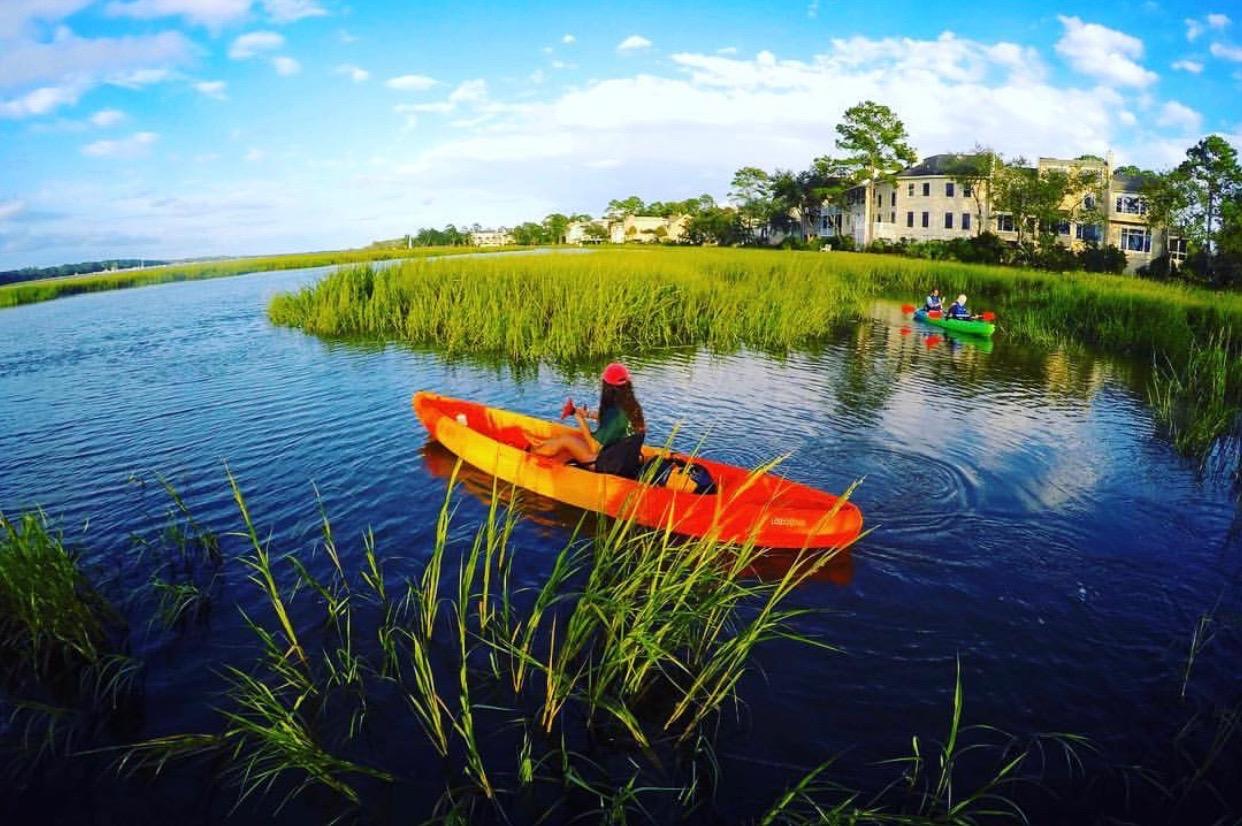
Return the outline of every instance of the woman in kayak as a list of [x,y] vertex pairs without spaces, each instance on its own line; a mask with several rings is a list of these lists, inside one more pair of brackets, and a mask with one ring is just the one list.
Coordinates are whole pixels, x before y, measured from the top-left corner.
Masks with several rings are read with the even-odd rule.
[[958,320],[974,320],[976,317],[969,310],[966,305],[968,297],[964,294],[960,294],[945,314],[946,318]]
[[[574,412],[580,432],[555,436],[538,443],[533,443],[530,452],[534,455],[551,458],[563,463],[573,461],[583,466],[594,465],[608,449],[625,442],[639,448],[645,432],[645,423],[642,409],[635,396],[628,369],[622,363],[614,362],[606,367],[601,376],[601,393],[598,411],[590,411],[584,406],[577,407]],[[598,427],[592,432],[587,422],[588,418],[598,420]],[[596,469],[605,472],[616,472],[596,465]]]
[[928,312],[940,312],[942,309],[942,298],[938,289],[933,289],[930,294],[926,297],[925,301],[924,310]]

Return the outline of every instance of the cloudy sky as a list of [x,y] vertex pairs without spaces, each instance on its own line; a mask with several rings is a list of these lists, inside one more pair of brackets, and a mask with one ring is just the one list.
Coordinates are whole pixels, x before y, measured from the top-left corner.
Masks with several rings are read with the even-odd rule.
[[1202,135],[1218,131],[1242,147],[1242,9],[1235,0],[1098,0],[1092,3],[958,3],[834,0],[770,3],[725,0],[610,4],[555,2],[457,4],[383,0],[0,0],[0,269],[115,256],[174,257],[338,248],[396,236],[423,225],[508,224],[558,211],[599,214],[610,198],[632,194],[663,200],[707,193],[723,197],[738,166],[800,168],[833,148],[833,127],[845,107],[868,98],[888,104],[903,118],[921,155],[988,145],[1011,157],[1114,152],[1120,161],[1164,168]]

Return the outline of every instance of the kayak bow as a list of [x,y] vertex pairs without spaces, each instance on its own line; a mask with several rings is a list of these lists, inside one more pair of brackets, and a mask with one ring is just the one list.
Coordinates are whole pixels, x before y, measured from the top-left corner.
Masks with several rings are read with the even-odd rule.
[[525,451],[531,436],[541,439],[576,430],[567,426],[484,405],[420,391],[412,399],[413,410],[433,438],[469,464],[501,480],[566,504],[618,518],[633,518],[637,524],[695,537],[713,537],[725,542],[742,543],[752,539],[760,547],[788,549],[841,547],[856,539],[862,528],[861,510],[844,499],[770,473],[757,474],[735,466],[644,446],[643,459],[663,456],[702,467],[709,472],[717,490],[713,493],[698,494],[557,463]]

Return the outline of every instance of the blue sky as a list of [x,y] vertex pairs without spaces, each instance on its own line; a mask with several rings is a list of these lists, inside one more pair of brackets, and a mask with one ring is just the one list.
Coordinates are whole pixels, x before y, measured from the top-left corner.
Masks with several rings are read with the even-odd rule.
[[903,118],[921,155],[988,145],[1010,157],[1115,152],[1118,161],[1167,168],[1199,137],[1214,131],[1242,145],[1242,9],[1237,0],[1010,4],[899,2],[756,2],[451,4],[371,0],[349,4],[335,0],[0,0],[0,269],[106,257],[178,257],[338,248],[396,236],[424,225],[510,224],[556,211],[599,214],[611,197],[682,198],[707,192],[722,199],[738,166],[798,168],[833,149],[834,126],[844,108],[866,97],[887,103]]

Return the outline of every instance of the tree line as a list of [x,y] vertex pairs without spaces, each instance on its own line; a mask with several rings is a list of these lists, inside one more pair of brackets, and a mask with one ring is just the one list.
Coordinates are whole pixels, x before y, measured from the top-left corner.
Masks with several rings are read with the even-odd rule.
[[117,269],[129,269],[146,266],[166,265],[167,261],[147,259],[109,259],[75,263],[48,267],[28,267],[12,270],[0,271],[0,284],[15,283],[39,279],[100,272]]
[[[758,245],[779,234],[785,247],[815,245],[826,211],[847,211],[852,199],[861,198],[868,218],[878,185],[896,185],[899,173],[919,161],[902,120],[888,107],[870,100],[848,108],[836,128],[835,153],[814,158],[805,170],[741,168],[732,175],[727,204],[718,204],[709,193],[684,200],[646,202],[636,195],[610,201],[603,214],[612,220],[637,215],[686,218],[683,244]],[[1058,270],[1077,268],[1121,272],[1127,257],[1104,237],[1112,194],[1103,158],[1083,154],[1064,167],[1039,169],[1020,156],[1008,159],[990,148],[978,146],[955,155],[942,172],[971,196],[978,234],[950,241],[875,241],[868,249],[929,257],[1032,266]],[[1156,171],[1127,166],[1115,171],[1141,179],[1139,208],[1153,231],[1161,235],[1165,252],[1144,273],[1156,277],[1179,276],[1221,285],[1242,284],[1242,174],[1235,149],[1224,138],[1212,134],[1188,149],[1185,161],[1171,169]],[[583,223],[585,237],[606,241],[608,230],[591,222],[591,215],[553,213],[538,222],[525,222],[510,230],[515,243],[525,245],[564,243],[571,224]],[[443,230],[424,229],[404,240],[410,246],[469,244],[469,234],[450,225]],[[1015,234],[1015,244],[1001,240],[983,220],[989,213]],[[1166,252],[1174,239],[1185,241],[1185,262],[1178,268]],[[1076,253],[1060,242],[1072,228],[1083,247]],[[852,237],[843,234],[830,240],[836,247],[853,248]]]

